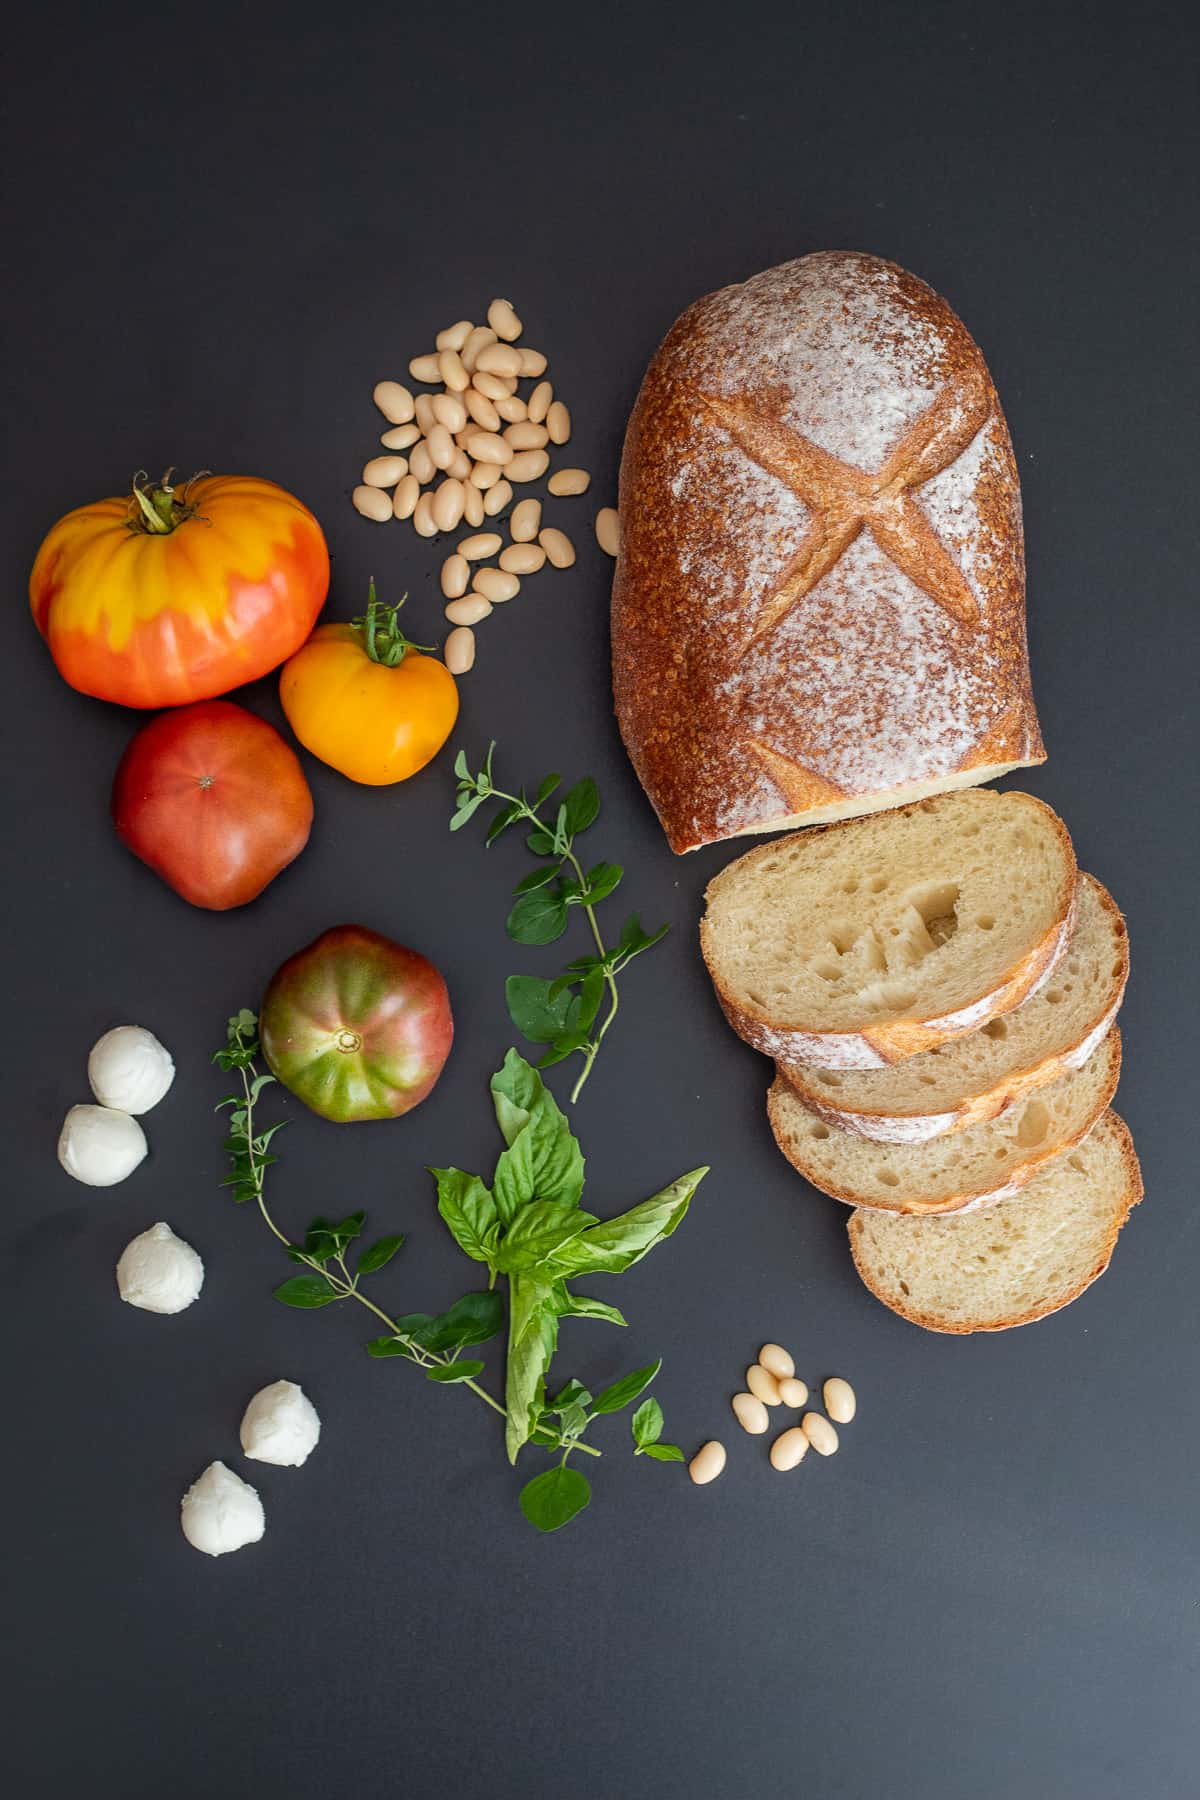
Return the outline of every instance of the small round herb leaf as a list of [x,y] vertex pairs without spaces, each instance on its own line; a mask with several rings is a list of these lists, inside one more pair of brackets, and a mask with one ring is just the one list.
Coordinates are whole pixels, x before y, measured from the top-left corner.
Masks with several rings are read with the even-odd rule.
[[321,1307],[334,1301],[340,1297],[325,1279],[315,1275],[293,1277],[274,1290],[274,1297],[283,1303],[296,1308],[309,1309]]
[[683,1451],[679,1446],[672,1444],[652,1443],[644,1446],[641,1452],[654,1460],[676,1462],[681,1462],[685,1460]]
[[664,1421],[661,1407],[656,1399],[651,1398],[645,1401],[635,1412],[631,1421],[631,1429],[636,1447],[641,1450],[656,1442],[661,1436]]
[[404,1243],[403,1233],[385,1237],[363,1252],[358,1265],[358,1272],[362,1274],[375,1272],[385,1266],[398,1251]]
[[558,1466],[542,1473],[527,1483],[520,1493],[521,1510],[532,1525],[542,1532],[553,1532],[565,1525],[589,1504],[591,1497],[591,1485],[579,1470],[566,1466]]
[[451,1384],[466,1381],[479,1375],[484,1370],[484,1363],[480,1360],[461,1360],[447,1365],[426,1369],[426,1375],[429,1380],[442,1384]]

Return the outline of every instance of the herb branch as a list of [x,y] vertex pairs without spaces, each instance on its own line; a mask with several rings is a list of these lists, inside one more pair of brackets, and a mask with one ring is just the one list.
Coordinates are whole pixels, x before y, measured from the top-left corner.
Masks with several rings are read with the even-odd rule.
[[625,918],[616,944],[607,947],[594,909],[617,888],[625,873],[621,865],[600,861],[586,869],[575,848],[576,838],[593,824],[601,808],[596,782],[587,777],[570,788],[551,813],[542,814],[561,784],[560,774],[547,774],[531,799],[523,788],[517,795],[496,786],[493,775],[494,741],[479,772],[472,774],[463,751],[456,756],[457,804],[449,829],[458,831],[489,799],[501,802],[485,834],[488,847],[513,825],[529,824],[526,847],[543,862],[515,885],[516,899],[505,922],[508,935],[519,944],[542,945],[556,941],[566,930],[571,906],[583,909],[596,951],[573,959],[562,975],[551,981],[524,975],[509,976],[505,987],[508,1010],[514,1025],[531,1041],[550,1045],[536,1066],[545,1068],[578,1052],[584,1063],[569,1097],[576,1102],[619,1008],[618,976],[633,959],[665,936],[668,926],[647,935],[636,913]]

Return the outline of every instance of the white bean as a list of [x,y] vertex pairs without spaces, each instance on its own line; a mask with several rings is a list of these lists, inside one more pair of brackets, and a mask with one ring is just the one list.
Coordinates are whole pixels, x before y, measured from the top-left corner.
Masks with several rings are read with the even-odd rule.
[[846,1424],[854,1419],[856,1412],[856,1395],[850,1384],[841,1378],[829,1378],[823,1385],[823,1398],[826,1411],[831,1419],[840,1424]]
[[489,327],[475,326],[467,337],[459,352],[464,366],[469,373],[475,370],[477,358],[481,351],[497,342],[496,334]]
[[510,535],[514,543],[531,542],[536,539],[540,527],[542,507],[539,500],[527,498],[518,503],[514,509],[509,522]]
[[498,559],[499,565],[502,570],[519,575],[526,575],[538,572],[543,566],[546,560],[546,553],[543,547],[535,543],[520,542],[512,544],[503,550]]
[[553,567],[561,569],[570,567],[575,563],[576,555],[574,545],[567,535],[557,528],[545,527],[538,533],[538,541],[546,551],[547,557]]
[[495,401],[495,409],[499,417],[508,424],[523,423],[527,417],[526,403],[516,396],[506,394]]
[[500,464],[483,462],[476,462],[473,467],[469,478],[473,485],[485,492],[501,481],[502,472]]
[[457,552],[444,559],[440,574],[440,583],[442,592],[445,597],[452,600],[457,599],[465,594],[470,584],[470,568],[466,558]]
[[393,451],[405,451],[418,441],[422,434],[419,426],[411,422],[394,427],[381,435],[380,443],[386,448]]
[[484,497],[484,511],[486,516],[494,517],[503,511],[513,498],[513,490],[509,482],[503,478],[496,481]]
[[431,481],[437,472],[431,456],[427,440],[422,439],[413,446],[409,459],[409,471],[423,485]]
[[432,512],[439,531],[451,531],[457,528],[463,516],[464,504],[461,482],[449,477],[437,489],[434,495]]
[[456,625],[473,626],[489,616],[493,609],[491,603],[484,597],[476,593],[470,593],[464,597],[453,600],[444,609],[446,618]]
[[426,438],[430,458],[436,468],[446,470],[456,454],[456,447],[449,432],[444,425],[434,423]]
[[477,431],[468,437],[466,447],[468,452],[475,460],[495,463],[503,466],[511,462],[513,458],[512,448],[501,436]]
[[392,516],[393,503],[390,496],[379,487],[365,484],[354,487],[352,493],[352,504],[361,515],[376,522],[382,522]]
[[472,321],[462,320],[436,334],[435,345],[438,351],[447,350],[460,351],[474,327]]
[[731,1402],[732,1410],[739,1423],[746,1432],[756,1436],[768,1431],[769,1417],[766,1406],[752,1394],[745,1392],[735,1394]]
[[778,1406],[781,1402],[777,1379],[757,1362],[746,1370],[746,1385],[750,1392],[769,1406]]
[[458,480],[464,482],[468,480],[473,465],[470,458],[463,450],[456,448],[455,454],[445,473]]
[[464,392],[471,384],[471,377],[457,351],[447,349],[439,352],[437,359],[440,378],[447,389],[454,393]]
[[506,299],[496,298],[488,305],[487,320],[489,325],[500,339],[511,342],[520,337],[523,329],[522,321],[516,314],[511,302]]
[[549,479],[548,488],[554,496],[572,496],[584,493],[590,484],[590,475],[587,471],[576,468],[565,468],[556,471]]
[[795,1373],[794,1359],[786,1349],[776,1343],[768,1343],[763,1345],[759,1352],[758,1363],[778,1379],[793,1377]]
[[393,380],[383,380],[376,384],[373,393],[374,402],[384,417],[394,424],[403,426],[414,418],[414,403],[412,394],[405,386]]
[[426,394],[417,395],[415,406],[416,421],[423,435],[427,435],[437,422],[436,415],[433,409],[433,396]]
[[411,472],[397,485],[393,498],[393,514],[398,519],[411,519],[419,500],[421,484],[415,475]]
[[555,400],[548,409],[545,420],[551,441],[556,445],[566,444],[571,434],[571,416],[566,406],[560,401]]
[[407,461],[402,455],[388,455],[370,459],[362,470],[362,484],[382,489],[393,487],[408,471]]
[[519,421],[509,425],[502,435],[514,450],[543,449],[549,436],[544,426],[526,421]]
[[494,402],[509,396],[511,391],[506,381],[485,371],[477,371],[472,382],[476,391]]
[[698,1485],[704,1485],[716,1479],[724,1469],[726,1461],[725,1447],[716,1439],[705,1444],[688,1465],[688,1470],[691,1480]]
[[488,567],[475,570],[473,578],[473,589],[495,604],[505,602],[514,598],[520,589],[520,582],[514,574]]
[[530,421],[536,423],[543,423],[553,399],[553,385],[548,381],[542,381],[537,384],[530,395],[527,404],[527,415]]
[[614,558],[618,555],[620,543],[619,526],[619,515],[614,508],[603,508],[598,512],[595,522],[595,532],[598,544],[605,553]]
[[409,364],[409,372],[413,379],[425,383],[435,383],[441,378],[437,353],[430,353],[414,357]]
[[476,369],[500,377],[510,377],[515,378],[520,374],[523,353],[507,344],[494,343],[481,349],[476,358]]
[[807,1412],[800,1421],[800,1428],[813,1448],[821,1455],[826,1457],[835,1453],[839,1446],[838,1435],[833,1425],[822,1415],[814,1412]]
[[800,1426],[794,1426],[784,1431],[773,1441],[769,1453],[769,1459],[773,1468],[781,1472],[793,1469],[802,1461],[809,1448],[809,1440]]
[[486,432],[499,432],[502,424],[500,415],[492,400],[473,387],[466,391],[463,397],[466,409],[472,419]]
[[494,555],[501,547],[503,541],[500,535],[494,532],[482,532],[460,540],[456,553],[468,562],[483,561]]
[[427,538],[435,536],[437,532],[437,527],[432,510],[433,495],[425,490],[420,496],[413,513],[412,520],[414,528],[420,536]]
[[547,360],[544,354],[532,349],[522,348],[519,352],[521,361],[518,373],[522,377],[539,377],[544,374],[547,364]]
[[484,494],[469,478],[463,481],[464,499],[464,521],[473,527],[481,526],[485,517],[484,506]]
[[779,1380],[779,1389],[782,1404],[791,1409],[798,1410],[806,1404],[809,1396],[807,1385],[800,1379],[793,1377],[785,1377]]
[[476,645],[474,632],[467,626],[458,626],[448,634],[443,649],[443,657],[446,668],[455,676],[464,674],[472,668],[475,660]]
[[530,449],[514,453],[509,449],[510,460],[505,471],[509,480],[513,482],[530,482],[541,478],[550,464],[547,452],[540,449]]
[[447,393],[432,396],[432,410],[436,421],[444,426],[452,435],[464,430],[467,419],[467,411],[463,399],[455,393]]

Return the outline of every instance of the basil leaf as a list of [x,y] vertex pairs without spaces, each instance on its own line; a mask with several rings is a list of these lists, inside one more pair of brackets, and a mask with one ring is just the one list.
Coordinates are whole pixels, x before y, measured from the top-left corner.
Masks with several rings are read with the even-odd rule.
[[490,1084],[498,1124],[507,1145],[511,1145],[520,1131],[527,1123],[545,1090],[543,1084],[527,1061],[514,1049],[509,1048],[501,1069],[492,1076]]
[[620,1410],[633,1401],[655,1378],[661,1367],[661,1357],[653,1363],[633,1372],[604,1389],[594,1398],[593,1409],[595,1413],[608,1413]]
[[505,995],[510,1018],[522,1035],[536,1043],[548,1043],[564,1030],[573,996],[566,992],[552,993],[554,984],[542,978],[526,976],[509,976],[505,983]]
[[364,1251],[359,1260],[357,1273],[361,1274],[374,1272],[384,1267],[399,1250],[405,1241],[403,1233],[391,1236],[386,1236]]
[[428,1380],[444,1384],[453,1384],[471,1379],[481,1373],[485,1364],[478,1360],[462,1360],[447,1365],[430,1368],[425,1371]]
[[502,1070],[491,1080],[498,1121],[509,1148],[498,1159],[493,1187],[501,1222],[507,1226],[518,1209],[534,1198],[574,1205],[580,1200],[584,1181],[584,1160],[565,1117],[535,1071],[514,1051],[509,1052]]
[[538,1060],[538,1068],[550,1067],[587,1046],[590,1041],[587,1031],[569,1031],[555,1039],[551,1046]]
[[291,1307],[305,1309],[314,1309],[329,1304],[340,1297],[323,1278],[314,1275],[292,1277],[274,1290],[274,1298]]
[[518,1212],[533,1200],[536,1190],[533,1145],[533,1124],[532,1120],[498,1157],[493,1177],[493,1196],[501,1225],[507,1230]]
[[622,1313],[615,1307],[589,1297],[572,1294],[561,1281],[555,1283],[553,1291],[556,1305],[560,1317],[593,1318],[624,1327],[628,1323]]
[[366,1217],[365,1211],[358,1211],[344,1219],[333,1228],[333,1235],[338,1240],[339,1248],[343,1248],[361,1233]]
[[595,821],[600,809],[599,793],[595,781],[589,777],[582,780],[569,790],[563,803],[566,829],[572,836],[586,829]]
[[366,1348],[370,1356],[377,1358],[384,1358],[399,1356],[413,1361],[412,1351],[406,1344],[394,1336],[382,1336],[368,1341]]
[[506,1380],[506,1448],[510,1463],[514,1462],[521,1448],[540,1421],[544,1403],[544,1380],[557,1344],[558,1324],[547,1286],[532,1275],[516,1273],[510,1280],[510,1328]]
[[480,1178],[452,1168],[444,1169],[430,1168],[437,1183],[437,1201],[438,1211],[460,1248],[472,1259],[487,1262],[493,1252],[499,1233],[499,1214],[496,1202]]
[[525,1205],[516,1215],[493,1256],[493,1265],[499,1272],[508,1274],[533,1270],[539,1267],[546,1258],[589,1225],[598,1222],[594,1216],[569,1203],[536,1200]]
[[562,1409],[560,1413],[560,1428],[563,1438],[575,1438],[582,1434],[588,1423],[589,1417],[586,1407],[576,1402]]
[[467,1293],[444,1313],[430,1320],[421,1328],[420,1339],[423,1348],[438,1352],[487,1341],[498,1334],[504,1327],[504,1303],[496,1290],[481,1290]]
[[656,1460],[662,1461],[681,1462],[685,1461],[684,1453],[679,1446],[672,1444],[651,1443],[644,1446],[641,1453]]
[[519,897],[510,911],[506,923],[507,933],[514,941],[529,945],[544,945],[555,941],[566,929],[568,914],[566,899],[559,889],[542,888]]
[[569,1277],[586,1272],[623,1272],[637,1262],[659,1243],[672,1234],[684,1218],[696,1187],[708,1170],[702,1167],[680,1178],[658,1194],[616,1218],[601,1222],[563,1245],[552,1257],[549,1265],[555,1275]]
[[547,1405],[545,1410],[549,1413],[559,1413],[562,1408],[577,1404],[586,1407],[591,1401],[592,1397],[589,1391],[576,1378],[572,1378],[556,1396]]
[[643,1449],[656,1442],[661,1436],[664,1420],[661,1406],[656,1399],[651,1398],[645,1401],[633,1414],[631,1422],[631,1431],[635,1444],[639,1449]]
[[519,1500],[521,1510],[532,1525],[541,1532],[553,1532],[565,1525],[589,1504],[591,1497],[590,1484],[580,1471],[568,1466],[557,1466],[535,1477],[522,1488]]

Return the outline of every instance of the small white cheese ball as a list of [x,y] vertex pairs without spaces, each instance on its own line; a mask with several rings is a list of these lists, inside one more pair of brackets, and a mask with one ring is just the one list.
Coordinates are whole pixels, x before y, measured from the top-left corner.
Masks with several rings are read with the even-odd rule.
[[199,1551],[212,1556],[222,1555],[261,1540],[265,1530],[265,1515],[257,1491],[219,1460],[212,1463],[184,1496],[181,1505],[181,1527],[188,1542]]
[[88,1079],[95,1098],[104,1106],[137,1115],[146,1113],[159,1103],[171,1087],[175,1073],[174,1059],[156,1037],[144,1027],[125,1025],[108,1030],[94,1045],[88,1059]]
[[167,1223],[160,1221],[132,1240],[125,1248],[116,1266],[117,1282],[121,1299],[134,1306],[160,1314],[175,1314],[189,1307],[199,1296],[204,1278],[204,1265],[198,1253],[175,1234]]
[[58,1160],[67,1173],[87,1185],[102,1187],[116,1184],[130,1175],[146,1156],[148,1147],[142,1128],[130,1114],[103,1106],[86,1104],[73,1106],[67,1113],[58,1142]]
[[320,1435],[320,1420],[311,1402],[296,1383],[280,1380],[259,1391],[248,1404],[240,1426],[241,1445],[248,1458],[282,1466],[301,1466],[316,1446]]

